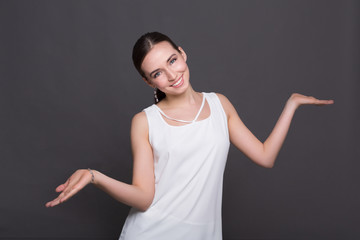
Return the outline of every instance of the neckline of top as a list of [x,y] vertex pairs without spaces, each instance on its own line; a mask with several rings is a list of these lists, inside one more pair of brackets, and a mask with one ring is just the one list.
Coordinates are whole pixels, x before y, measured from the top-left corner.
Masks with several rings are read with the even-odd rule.
[[[190,121],[186,120],[184,120],[172,118],[168,116],[155,104],[154,105],[163,117],[164,117],[170,120],[182,123],[187,123],[186,125],[192,124],[192,123],[196,122],[200,115],[200,114],[202,111],[205,104],[205,94],[206,93],[202,92],[203,98],[202,97],[202,102],[199,110],[196,115],[194,119]],[[177,127],[179,126],[168,124],[167,122],[167,124],[171,126],[175,126]],[[186,126],[184,125],[179,125],[182,126]]]

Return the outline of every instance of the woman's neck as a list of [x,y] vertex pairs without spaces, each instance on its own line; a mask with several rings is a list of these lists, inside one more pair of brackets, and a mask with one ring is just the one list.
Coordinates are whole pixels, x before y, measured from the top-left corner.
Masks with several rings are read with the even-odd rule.
[[179,107],[183,107],[191,105],[195,105],[202,101],[202,98],[200,93],[196,92],[190,87],[187,91],[182,94],[178,95],[169,95],[159,103],[160,107],[169,108]]

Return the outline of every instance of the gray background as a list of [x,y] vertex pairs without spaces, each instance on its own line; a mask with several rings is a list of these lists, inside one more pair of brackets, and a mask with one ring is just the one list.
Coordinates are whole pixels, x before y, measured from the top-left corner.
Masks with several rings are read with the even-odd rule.
[[86,188],[70,201],[56,208],[46,209],[44,203],[55,197],[54,188],[78,168],[93,168],[125,182],[131,182],[132,162],[129,141],[130,117],[152,103],[152,91],[140,78],[131,63],[131,52],[133,44],[140,35],[149,31],[165,32],[187,51],[193,87],[199,91],[223,93],[232,101],[246,125],[263,141],[267,138],[291,92],[298,92],[318,97],[335,99],[335,105],[320,108],[312,106],[301,107],[296,114],[287,139],[272,170],[259,168],[233,147],[230,151],[225,176],[223,202],[223,234],[225,240],[236,239],[360,239],[359,218],[359,109],[359,29],[359,1],[353,1],[156,1],[0,1],[0,190],[0,239],[117,239],[129,209],[92,186]]

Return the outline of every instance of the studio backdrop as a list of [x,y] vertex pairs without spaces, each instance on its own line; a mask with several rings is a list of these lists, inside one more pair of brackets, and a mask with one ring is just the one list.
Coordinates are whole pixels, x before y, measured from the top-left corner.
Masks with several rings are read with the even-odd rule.
[[298,0],[294,1],[197,1],[104,1],[9,1],[1,0],[0,5],[0,234],[1,239],[117,239],[129,210],[128,206],[115,201],[94,186],[88,186],[71,200],[50,210],[43,205],[56,197],[55,187],[64,182],[77,168],[92,168],[124,182],[131,183],[132,161],[129,135],[132,116],[153,103],[153,90],[145,84],[132,65],[131,54],[133,45],[139,36],[147,32],[160,31],[170,36],[187,53],[192,85],[196,91],[221,93],[228,97],[249,129],[262,141],[269,135],[289,96],[294,92],[335,100],[335,105],[320,108],[313,106],[300,107],[296,113],[286,141],[273,169],[264,169],[254,164],[235,148],[231,146],[224,177],[222,220],[224,240],[249,239],[360,239],[359,146],[360,101],[358,96],[360,55],[359,44],[359,1]]

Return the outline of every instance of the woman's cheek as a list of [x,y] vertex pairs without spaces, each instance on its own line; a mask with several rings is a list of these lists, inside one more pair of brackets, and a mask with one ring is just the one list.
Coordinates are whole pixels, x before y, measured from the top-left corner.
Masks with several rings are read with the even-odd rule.
[[166,87],[168,84],[168,80],[164,77],[163,76],[157,79],[155,85],[158,86],[156,87],[160,89]]
[[187,65],[185,61],[182,61],[181,63],[180,61],[177,67],[177,70],[179,71],[183,71],[182,72],[186,70],[187,69]]

